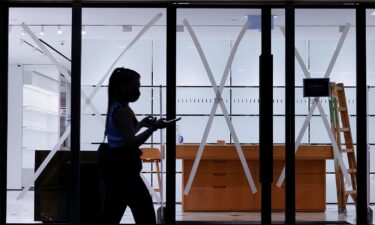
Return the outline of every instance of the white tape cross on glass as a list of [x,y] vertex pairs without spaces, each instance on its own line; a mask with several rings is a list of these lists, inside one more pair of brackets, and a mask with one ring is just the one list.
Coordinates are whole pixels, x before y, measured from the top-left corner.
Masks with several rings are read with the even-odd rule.
[[220,105],[224,115],[227,124],[233,137],[235,144],[236,149],[240,159],[241,163],[246,175],[249,185],[253,194],[257,192],[255,184],[248,166],[242,150],[234,128],[230,119],[228,112],[224,103],[221,95],[223,91],[225,83],[235,55],[238,47],[249,26],[249,21],[246,22],[242,28],[238,36],[232,49],[222,76],[220,87],[218,87],[206,58],[204,54],[201,46],[192,28],[186,18],[183,22],[188,31],[192,38],[206,71],[213,88],[216,98],[211,110],[209,118],[196,157],[186,186],[184,192],[185,195],[188,195],[195,177],[197,169],[199,165],[207,139],[209,133],[211,128],[212,124],[218,105]]
[[[335,138],[333,134],[328,121],[327,116],[320,102],[319,98],[314,98],[314,100],[307,117],[306,118],[299,134],[296,140],[295,147],[295,151],[296,153],[307,128],[313,114],[317,106],[319,111],[324,125],[330,140],[332,144],[335,158],[338,162],[341,168],[345,178],[347,185],[351,186],[351,180],[347,170],[344,163]],[[347,23],[343,32],[340,38],[330,62],[325,74],[324,78],[328,78],[331,74],[335,63],[341,50],[350,28],[350,24]],[[295,47],[295,55],[298,62],[301,67],[306,78],[311,78],[310,74],[301,56]],[[285,165],[276,185],[280,188],[285,178]],[[285,27],[280,28],[285,37]]]

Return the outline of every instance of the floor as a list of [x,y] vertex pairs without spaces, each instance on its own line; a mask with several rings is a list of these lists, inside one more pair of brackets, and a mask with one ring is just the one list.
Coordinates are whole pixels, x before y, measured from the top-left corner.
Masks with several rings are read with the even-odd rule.
[[[8,200],[7,223],[41,223],[33,221],[34,205],[34,194],[32,191],[28,192],[23,200],[16,200],[19,191],[8,191]],[[183,212],[179,203],[176,207],[176,220],[179,221],[260,221],[260,213],[239,212],[217,213],[203,213]],[[296,213],[297,221],[346,221],[353,224],[355,221],[355,209],[353,205],[348,205],[348,211],[346,214],[338,215],[337,210],[337,205],[332,204],[328,204],[327,209],[325,213]],[[125,213],[122,219],[122,223],[134,223],[134,221],[130,210],[128,209]],[[284,221],[284,213],[280,212],[271,214],[273,221]],[[155,205],[155,209],[159,208],[159,205]],[[375,205],[371,207],[375,212]],[[375,225],[375,220],[373,222]]]

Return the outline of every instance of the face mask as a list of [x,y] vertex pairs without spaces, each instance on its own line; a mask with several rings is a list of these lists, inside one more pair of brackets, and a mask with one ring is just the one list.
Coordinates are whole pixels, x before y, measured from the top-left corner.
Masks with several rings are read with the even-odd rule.
[[130,93],[129,92],[128,98],[129,102],[134,102],[138,100],[141,94],[139,90],[140,89],[137,89],[135,90]]

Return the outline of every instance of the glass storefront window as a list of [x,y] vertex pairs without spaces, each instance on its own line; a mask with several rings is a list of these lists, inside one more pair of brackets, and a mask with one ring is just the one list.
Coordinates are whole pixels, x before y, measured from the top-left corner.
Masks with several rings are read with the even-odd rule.
[[70,92],[69,86],[71,61],[71,10],[64,8],[10,8],[9,19],[9,71],[8,138],[7,211],[7,223],[28,223],[53,221],[68,222],[68,200],[69,166],[70,108],[69,100]]
[[[195,221],[213,222],[261,221],[261,187],[259,179],[259,57],[261,53],[261,9],[189,8],[179,5],[177,9],[176,96],[176,114],[183,119],[176,124],[176,220],[180,222]],[[70,114],[71,98],[71,8],[28,8],[16,7],[9,10],[9,58],[7,178],[7,223],[69,223]],[[299,148],[296,154],[296,218],[298,222],[323,222],[356,223],[356,208],[355,204],[357,140],[356,127],[356,90],[356,12],[355,8],[319,9],[297,8],[295,16],[295,139]],[[100,216],[104,198],[96,161],[96,152],[103,139],[108,103],[108,79],[115,68],[122,67],[133,69],[141,75],[140,99],[130,105],[138,121],[147,116],[166,117],[166,71],[167,65],[166,8],[93,8],[82,9],[81,132],[81,222],[96,222]],[[273,96],[273,136],[274,148],[272,195],[272,220],[279,223],[285,221],[285,185],[281,171],[285,165],[282,148],[285,144],[285,58],[285,10],[274,8],[272,12]],[[154,210],[159,220],[165,215],[158,210],[166,204],[166,161],[165,154],[166,130],[157,130],[140,148],[143,153],[141,176],[152,198]],[[375,39],[375,10],[370,7],[367,11],[367,68],[369,167],[369,204],[375,211],[375,168],[373,163],[375,155],[375,103],[375,69],[374,65]],[[318,98],[304,94],[304,82],[305,78],[329,78],[332,96]],[[122,216],[121,223],[135,223],[132,212],[128,207]],[[213,80],[219,86],[224,75],[229,75],[224,81],[221,94],[214,87]],[[344,87],[346,107],[340,101],[341,83]],[[203,150],[202,158],[196,158],[199,149]],[[232,62],[228,64],[231,53],[235,53]],[[238,155],[238,150],[245,152],[244,158]],[[342,121],[346,112],[347,123]]]
[[[343,221],[355,223],[356,213],[352,195],[346,203],[347,191],[356,190],[356,163],[348,165],[349,160],[355,160],[356,126],[355,122],[356,114],[356,61],[355,10],[351,9],[296,9],[295,26],[296,48],[296,74],[295,78],[296,94],[296,145],[300,146],[296,155],[296,216],[298,221]],[[312,96],[301,96],[298,87],[302,86],[306,78],[329,78],[331,85],[332,96],[316,98]],[[334,97],[336,89],[338,97],[343,91],[338,89],[340,84],[344,85],[346,99]],[[308,161],[304,161],[304,154],[308,154],[309,148],[315,148],[315,156],[308,157]],[[303,105],[305,111],[301,117],[297,116],[299,108]],[[314,214],[305,212],[304,207],[308,207],[312,210],[320,213]],[[344,153],[345,149],[349,149],[353,152]]]
[[[162,8],[84,8],[82,14],[82,58],[81,91],[82,102],[81,121],[81,187],[82,199],[81,204],[82,214],[81,218],[83,222],[95,222],[100,217],[100,210],[103,206],[104,188],[88,178],[92,177],[96,158],[96,152],[103,139],[107,115],[109,78],[116,68],[128,68],[140,73],[140,87],[141,97],[135,102],[129,104],[139,122],[146,116],[166,117],[166,10]],[[141,157],[143,167],[141,176],[152,198],[156,214],[161,204],[165,205],[165,167],[165,158],[161,158],[161,150],[165,149],[166,135],[166,129],[162,130],[163,139],[160,138],[161,133],[159,129],[139,147],[143,153]],[[128,205],[120,223],[134,223],[132,208]],[[120,174],[126,174],[128,171],[118,171],[119,176],[113,175],[118,179],[126,179]],[[124,184],[128,186],[134,185],[134,181],[128,180]],[[98,212],[95,216],[91,215],[93,211]],[[146,129],[142,128],[138,134]],[[130,151],[133,149],[127,149],[123,151]],[[129,190],[125,187],[123,191]],[[118,193],[120,198],[122,194]]]
[[[259,160],[255,157],[242,157],[237,155],[236,146],[246,153],[256,152],[259,141],[259,101],[259,59],[261,44],[261,34],[260,29],[261,11],[257,9],[177,9],[177,116],[182,118],[178,125],[183,142],[176,145],[177,171],[176,178],[176,221],[260,221],[260,205]],[[223,84],[221,96],[216,95],[214,81],[218,87]],[[199,153],[199,149],[203,149],[202,158],[196,158]],[[249,181],[254,183],[256,190],[249,187]],[[230,61],[230,54],[234,54],[233,62]],[[244,165],[248,171],[244,170]]]

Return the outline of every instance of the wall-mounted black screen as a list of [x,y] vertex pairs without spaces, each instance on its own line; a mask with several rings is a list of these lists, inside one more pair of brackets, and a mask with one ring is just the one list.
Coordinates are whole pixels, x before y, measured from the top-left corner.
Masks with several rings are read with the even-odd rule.
[[328,78],[308,78],[303,80],[303,89],[304,97],[329,97],[330,95],[330,79]]

